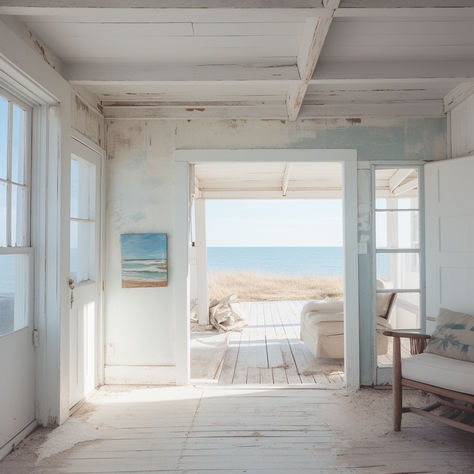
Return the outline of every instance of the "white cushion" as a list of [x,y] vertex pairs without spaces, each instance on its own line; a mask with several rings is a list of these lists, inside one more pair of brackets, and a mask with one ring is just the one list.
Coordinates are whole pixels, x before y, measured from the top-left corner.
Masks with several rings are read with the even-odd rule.
[[443,388],[455,391],[474,395],[474,363],[445,357],[430,353],[422,353],[402,360],[402,377],[408,379]]

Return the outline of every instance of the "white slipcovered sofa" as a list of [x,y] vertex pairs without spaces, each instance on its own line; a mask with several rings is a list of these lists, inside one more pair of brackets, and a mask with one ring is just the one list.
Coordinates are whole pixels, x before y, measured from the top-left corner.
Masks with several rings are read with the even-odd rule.
[[[304,306],[301,313],[300,328],[300,338],[311,352],[315,358],[321,358],[340,359],[344,358],[344,306],[342,301],[335,301],[331,302],[323,301],[311,301]],[[392,328],[388,320],[395,297],[395,293],[385,293],[383,294],[377,294],[377,329],[384,331]],[[377,340],[378,354],[382,355],[387,353],[389,339],[379,331],[377,334]],[[377,281],[377,288],[383,288],[384,286],[382,281]]]

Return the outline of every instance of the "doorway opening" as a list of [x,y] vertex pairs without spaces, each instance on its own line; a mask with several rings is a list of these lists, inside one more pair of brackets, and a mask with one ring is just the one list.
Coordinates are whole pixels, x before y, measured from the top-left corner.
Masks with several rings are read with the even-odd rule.
[[311,385],[338,388],[344,385],[344,320],[343,289],[344,260],[343,237],[343,176],[341,163],[277,163],[196,164],[193,169],[195,182],[191,237],[190,268],[191,326],[191,379],[222,384]]

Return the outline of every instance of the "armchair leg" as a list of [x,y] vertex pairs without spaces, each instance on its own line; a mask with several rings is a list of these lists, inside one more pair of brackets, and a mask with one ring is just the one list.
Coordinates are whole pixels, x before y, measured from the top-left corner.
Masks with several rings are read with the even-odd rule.
[[401,376],[402,378],[401,369],[401,358],[400,337],[393,337],[393,380],[392,384],[393,398],[393,415],[394,431],[400,431],[401,427],[402,409],[402,393]]

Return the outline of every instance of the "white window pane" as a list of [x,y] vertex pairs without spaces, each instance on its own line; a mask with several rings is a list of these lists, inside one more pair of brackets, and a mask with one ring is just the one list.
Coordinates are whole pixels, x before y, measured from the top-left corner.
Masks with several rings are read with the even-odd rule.
[[0,247],[5,247],[7,244],[7,230],[6,225],[7,215],[6,210],[7,204],[6,199],[7,187],[6,183],[0,182]]
[[[420,293],[397,293],[389,316],[386,322],[377,317],[377,327],[379,330],[387,328],[387,322],[389,327],[393,329],[406,330],[421,329],[420,306]],[[378,354],[377,363],[378,367],[388,367],[392,366],[393,360],[393,338],[381,335],[379,331],[377,335],[377,349]],[[402,358],[411,357],[410,350],[409,340],[401,338],[401,350]],[[377,295],[378,298],[383,295]]]
[[94,244],[95,222],[82,222],[72,221],[70,225],[70,276],[75,282],[79,282],[94,279],[94,270],[95,253]]
[[7,179],[7,147],[8,125],[8,101],[0,96],[0,178]]
[[26,112],[17,106],[13,104],[12,117],[12,171],[11,178],[13,182],[25,184],[25,136]]
[[93,205],[94,197],[93,192],[94,188],[93,184],[95,181],[94,167],[86,162],[73,159],[71,161],[71,218],[88,219],[93,219]]
[[384,211],[376,213],[376,244],[378,249],[389,248],[393,249],[402,248],[419,248],[419,211]]
[[420,289],[419,253],[377,253],[376,260],[376,269],[377,279],[381,280],[384,284],[385,288],[412,289]]
[[25,255],[0,255],[0,336],[22,328],[28,326],[29,302],[29,256]]
[[71,198],[70,203],[71,207],[70,212],[71,217],[75,218],[79,218],[79,164],[77,160],[71,159]]
[[11,246],[29,246],[28,231],[28,220],[29,216],[27,203],[28,195],[27,189],[25,187],[12,184],[11,189]]
[[393,169],[375,169],[376,191],[376,209],[418,209],[418,188],[419,184],[418,169],[395,168]]

